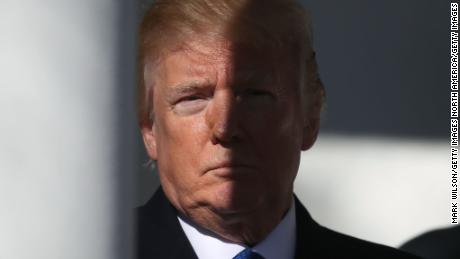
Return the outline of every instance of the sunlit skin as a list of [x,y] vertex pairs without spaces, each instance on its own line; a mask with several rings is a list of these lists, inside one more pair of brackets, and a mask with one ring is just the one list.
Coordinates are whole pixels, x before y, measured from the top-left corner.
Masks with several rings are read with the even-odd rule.
[[153,96],[154,117],[153,124],[146,123],[142,124],[142,133],[149,156],[157,162],[161,183],[167,197],[178,211],[199,225],[230,241],[251,245],[262,241],[279,222],[291,204],[293,191],[293,183],[298,169],[301,151],[309,148],[314,141],[316,132],[303,116],[300,91],[301,75],[298,70],[298,62],[293,58],[282,53],[276,55],[260,49],[245,48],[225,40],[210,39],[197,35],[187,41],[187,45],[166,54],[155,69],[146,69],[145,84],[154,86]]

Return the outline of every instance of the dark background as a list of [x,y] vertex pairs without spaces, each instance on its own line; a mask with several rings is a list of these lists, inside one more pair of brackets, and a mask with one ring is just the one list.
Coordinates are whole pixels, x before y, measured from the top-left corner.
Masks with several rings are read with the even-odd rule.
[[327,110],[323,117],[323,131],[338,133],[365,134],[405,137],[444,138],[448,136],[449,111],[450,41],[450,2],[441,0],[368,1],[360,0],[345,1],[335,0],[311,1],[305,1],[313,18],[315,45],[318,55],[320,70],[327,92]]
[[[396,0],[376,1],[354,0],[308,0],[302,1],[312,14],[314,34],[314,44],[317,54],[320,72],[327,94],[327,105],[322,117],[322,133],[349,135],[371,135],[401,138],[434,139],[448,139],[449,134],[450,62],[450,2],[443,0]],[[145,165],[148,160],[139,135],[138,141],[139,151],[143,154],[139,163],[137,204],[145,203],[159,183],[155,173]]]

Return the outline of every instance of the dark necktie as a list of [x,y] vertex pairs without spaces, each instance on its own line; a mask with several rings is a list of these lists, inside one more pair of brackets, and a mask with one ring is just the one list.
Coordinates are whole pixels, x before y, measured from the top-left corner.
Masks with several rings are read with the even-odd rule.
[[264,259],[264,257],[260,255],[259,254],[252,251],[251,250],[250,248],[246,248],[246,249],[237,254],[233,259]]

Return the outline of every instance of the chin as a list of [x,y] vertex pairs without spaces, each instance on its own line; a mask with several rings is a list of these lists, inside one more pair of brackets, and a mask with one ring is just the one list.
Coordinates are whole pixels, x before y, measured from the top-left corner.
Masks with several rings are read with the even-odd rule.
[[216,212],[220,213],[229,214],[250,213],[258,208],[264,200],[262,194],[265,193],[261,191],[247,183],[241,183],[232,181],[228,181],[218,185],[213,188],[213,194],[211,205]]

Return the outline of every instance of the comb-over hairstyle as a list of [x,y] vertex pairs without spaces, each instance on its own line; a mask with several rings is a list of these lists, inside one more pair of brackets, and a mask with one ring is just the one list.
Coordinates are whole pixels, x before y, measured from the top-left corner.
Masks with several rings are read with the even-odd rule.
[[256,49],[262,49],[283,54],[292,52],[299,59],[295,60],[303,71],[304,81],[301,91],[304,96],[304,107],[306,111],[313,109],[321,109],[324,97],[324,89],[319,77],[312,44],[311,22],[306,11],[298,1],[294,0],[156,0],[145,13],[139,29],[138,64],[138,119],[141,124],[153,123],[153,85],[145,85],[146,72],[154,74],[155,66],[161,62],[162,56],[184,44],[187,39],[196,35],[226,40]]

